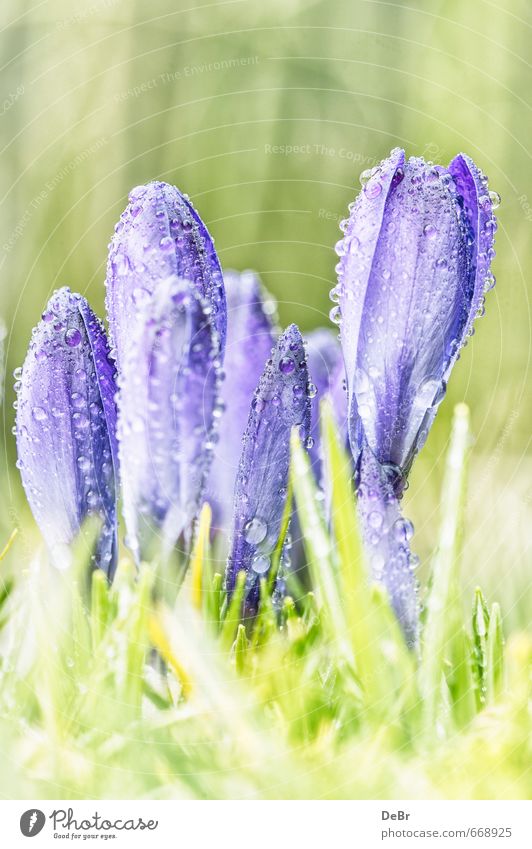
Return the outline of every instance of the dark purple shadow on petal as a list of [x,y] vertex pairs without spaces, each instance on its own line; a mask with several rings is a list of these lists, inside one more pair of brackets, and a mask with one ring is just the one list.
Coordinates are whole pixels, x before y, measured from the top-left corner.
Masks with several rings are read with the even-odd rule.
[[208,305],[190,282],[171,277],[160,284],[138,322],[136,335],[124,361],[120,384],[118,428],[125,521],[129,544],[137,560],[151,557],[159,550],[168,555],[181,534],[188,532],[199,509],[212,454],[217,406],[219,402],[220,342]]
[[490,270],[491,261],[495,255],[494,246],[494,237],[497,225],[487,179],[477,167],[470,157],[464,154],[460,154],[451,161],[448,170],[454,180],[458,195],[463,199],[463,209],[472,232],[474,241],[469,247],[473,281],[469,312],[463,336],[464,339],[470,334],[474,320],[483,309],[485,295],[495,285],[495,280]]
[[292,427],[298,426],[304,443],[308,439],[310,428],[310,400],[308,390],[308,371],[303,341],[296,325],[291,325],[280,337],[260,379],[251,407],[244,440],[235,490],[232,543],[226,574],[226,585],[229,592],[233,590],[238,572],[244,570],[248,575],[248,613],[252,613],[257,604],[259,579],[268,573],[272,555],[279,539],[287,493],[290,458],[290,435]]
[[229,536],[233,505],[235,484],[242,448],[242,441],[248,420],[251,402],[263,370],[276,339],[274,331],[275,303],[263,287],[257,275],[250,271],[241,273],[225,272],[225,281],[227,300],[228,324],[224,366],[225,378],[220,389],[223,408],[213,460],[204,498],[211,504],[213,512],[212,529]]
[[70,564],[69,547],[87,516],[96,515],[102,520],[102,529],[93,561],[112,578],[116,564],[117,549],[116,528],[116,485],[117,469],[115,393],[116,386],[104,329],[84,299],[65,288],[55,292],[33,333],[18,389],[18,404],[16,430],[19,469],[30,506],[56,565],[64,568]]
[[115,233],[110,244],[106,283],[107,289],[106,305],[112,341],[119,366],[135,332],[134,325],[142,309],[161,281],[173,275],[192,282],[211,310],[214,324],[219,334],[223,353],[226,330],[226,307],[222,273],[213,242],[205,226],[190,202],[177,188],[166,183],[156,181],[143,186],[138,186],[129,193],[130,202],[115,228]]

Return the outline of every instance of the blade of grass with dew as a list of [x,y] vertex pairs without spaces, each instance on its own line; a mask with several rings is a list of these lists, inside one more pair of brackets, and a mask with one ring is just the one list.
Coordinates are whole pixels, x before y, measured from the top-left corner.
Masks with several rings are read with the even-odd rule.
[[481,590],[478,586],[475,591],[473,600],[471,628],[472,632],[472,668],[477,708],[480,709],[485,702],[486,686],[487,640],[489,625],[489,611]]
[[450,445],[447,456],[442,499],[442,516],[439,542],[432,566],[432,585],[427,604],[427,612],[422,644],[422,655],[419,677],[420,688],[423,698],[423,723],[425,739],[434,740],[436,728],[440,727],[443,713],[441,699],[442,677],[446,677],[446,665],[450,663],[450,670],[455,679],[455,696],[461,703],[462,714],[472,717],[475,707],[470,661],[467,652],[459,590],[459,568],[466,487],[468,449],[470,444],[469,411],[465,404],[460,404],[455,408]]
[[317,597],[320,619],[338,653],[342,654],[354,664],[352,649],[344,610],[337,579],[338,564],[333,542],[328,532],[323,512],[318,502],[318,489],[313,476],[309,459],[301,444],[297,431],[293,430],[291,436],[291,478],[313,585],[317,591]]
[[233,644],[238,626],[242,618],[242,606],[246,584],[246,574],[244,570],[238,573],[234,590],[230,601],[227,606],[227,610],[219,638],[221,647],[228,652],[231,648]]
[[500,607],[498,603],[494,603],[491,608],[487,638],[486,653],[486,696],[488,703],[493,703],[501,696],[504,684],[504,640]]

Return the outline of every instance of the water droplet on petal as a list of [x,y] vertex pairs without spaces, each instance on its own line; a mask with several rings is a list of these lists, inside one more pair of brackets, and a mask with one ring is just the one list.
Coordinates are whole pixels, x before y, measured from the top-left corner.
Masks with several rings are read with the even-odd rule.
[[270,558],[266,556],[262,555],[258,555],[253,559],[251,564],[252,568],[255,573],[260,575],[265,574],[268,570],[270,566]]
[[32,413],[33,417],[36,421],[45,421],[48,417],[46,411],[41,407],[37,406],[32,409]]
[[294,361],[291,357],[285,356],[280,359],[279,364],[279,369],[282,373],[287,375],[292,373],[295,369],[295,365]]
[[65,340],[66,344],[70,347],[75,347],[79,345],[81,341],[82,337],[81,332],[76,328],[72,328],[67,330],[65,334]]
[[245,524],[243,531],[244,539],[249,543],[253,545],[260,544],[265,538],[267,534],[267,526],[265,522],[258,517],[254,517]]
[[364,186],[364,191],[366,195],[369,199],[374,199],[378,197],[381,193],[382,189],[382,185],[378,179],[372,179]]
[[496,210],[499,206],[501,202],[501,198],[499,194],[498,193],[494,191],[490,191],[489,194],[489,198],[491,202],[491,208]]

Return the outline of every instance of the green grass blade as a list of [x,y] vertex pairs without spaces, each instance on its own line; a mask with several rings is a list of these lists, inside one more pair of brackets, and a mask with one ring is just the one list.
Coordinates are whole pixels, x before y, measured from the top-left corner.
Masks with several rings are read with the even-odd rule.
[[480,588],[476,588],[473,601],[472,614],[472,671],[476,694],[477,707],[479,708],[485,703],[486,683],[486,660],[487,638],[490,616],[484,597]]
[[352,647],[357,672],[368,702],[381,705],[391,691],[386,679],[380,643],[383,625],[380,610],[387,601],[379,599],[379,614],[376,608],[368,574],[365,564],[363,549],[358,524],[352,480],[352,469],[350,461],[339,439],[331,407],[327,401],[321,404],[322,437],[324,449],[326,474],[331,491],[331,524],[339,560],[338,574],[342,603],[348,625],[349,640]]
[[322,509],[317,497],[318,491],[310,465],[309,459],[301,444],[298,434],[294,429],[291,436],[291,478],[303,535],[304,543],[313,585],[317,592],[320,616],[331,640],[335,641],[338,650],[348,657],[352,657],[347,625],[337,579],[338,564],[333,542],[327,528]]
[[498,603],[493,603],[490,615],[486,649],[486,689],[487,701],[491,703],[497,700],[502,694],[504,683],[504,640],[500,607]]
[[246,583],[246,574],[244,570],[237,574],[235,588],[227,609],[220,636],[220,642],[222,649],[229,652],[234,642],[237,629],[242,617],[242,605]]
[[455,408],[449,451],[447,457],[442,499],[442,517],[439,544],[433,562],[433,574],[431,591],[427,603],[427,615],[422,644],[422,657],[419,679],[423,700],[424,728],[427,739],[432,739],[439,722],[442,709],[441,696],[443,674],[450,669],[452,679],[450,683],[451,694],[455,701],[466,700],[468,705],[467,714],[471,712],[471,676],[470,663],[464,643],[463,615],[461,607],[459,589],[459,566],[466,492],[467,456],[470,442],[469,411],[463,403]]

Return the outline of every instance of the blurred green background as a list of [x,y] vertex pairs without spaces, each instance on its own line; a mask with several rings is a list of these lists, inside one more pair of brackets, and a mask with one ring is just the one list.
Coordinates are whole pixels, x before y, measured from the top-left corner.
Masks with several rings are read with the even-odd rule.
[[416,525],[415,548],[425,562],[434,545],[444,456],[453,404],[462,399],[470,405],[476,441],[473,449],[463,579],[468,588],[480,581],[490,600],[501,599],[509,626],[528,622],[532,596],[529,565],[532,506],[530,438],[530,280],[532,272],[532,139],[532,7],[524,0],[442,0],[398,2],[375,0],[230,0],[223,2],[112,0],[2,0],[1,24],[0,312],[6,324],[6,399],[4,407],[3,496],[0,531],[5,537],[16,522],[26,527],[27,513],[14,463],[12,370],[22,362],[30,333],[52,289],[67,284],[86,295],[102,315],[107,242],[132,186],[158,177],[188,192],[213,235],[224,267],[255,268],[278,298],[282,322],[297,321],[305,330],[328,321],[328,291],[333,286],[338,223],[359,187],[358,175],[397,146],[445,165],[460,149],[473,156],[502,197],[495,268],[498,284],[488,298],[487,311],[457,367],[431,436],[414,469],[405,509]]

